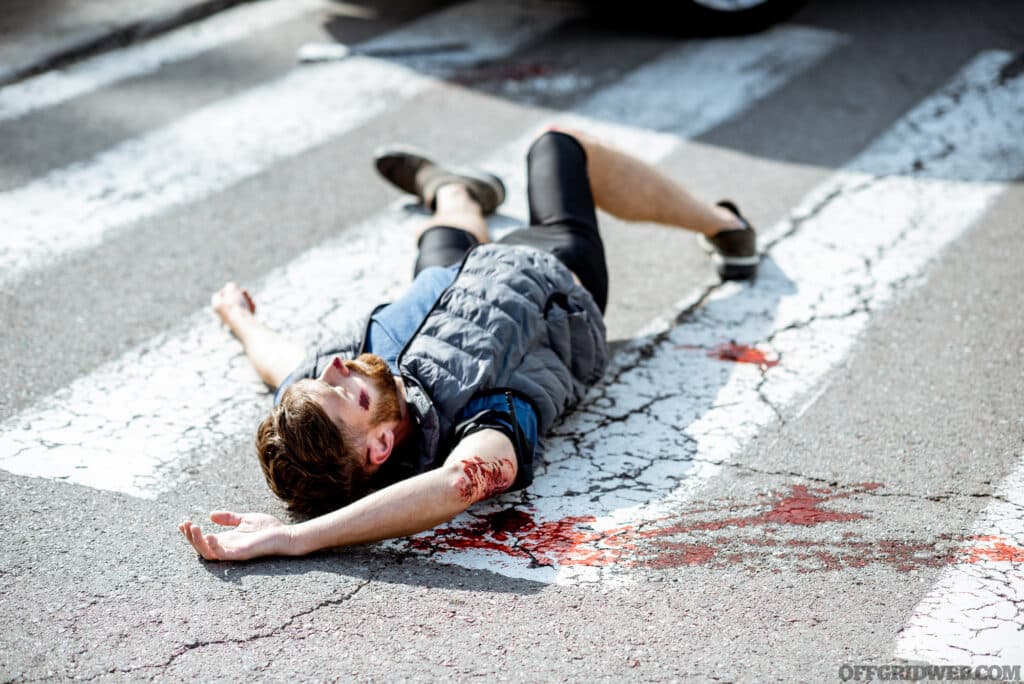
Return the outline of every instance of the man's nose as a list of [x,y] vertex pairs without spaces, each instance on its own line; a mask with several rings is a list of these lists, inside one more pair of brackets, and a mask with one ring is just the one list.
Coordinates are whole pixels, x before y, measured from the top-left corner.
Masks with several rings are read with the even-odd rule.
[[342,378],[346,377],[349,373],[347,367],[343,365],[338,357],[335,357],[328,365],[321,374],[320,379],[329,385],[336,386],[340,384]]

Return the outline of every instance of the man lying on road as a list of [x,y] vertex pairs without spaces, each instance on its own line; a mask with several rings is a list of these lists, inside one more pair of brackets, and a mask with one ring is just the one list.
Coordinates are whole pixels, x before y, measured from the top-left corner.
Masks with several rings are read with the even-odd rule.
[[260,463],[270,488],[292,512],[310,519],[289,525],[268,514],[213,511],[211,521],[235,529],[207,535],[197,525],[185,520],[179,530],[204,559],[242,560],[265,555],[301,555],[325,548],[379,541],[432,529],[487,497],[531,484],[538,440],[559,416],[572,409],[602,376],[608,356],[602,315],[608,298],[608,277],[595,206],[625,220],[666,224],[702,233],[723,278],[751,278],[759,265],[754,231],[733,204],[704,205],[656,168],[580,132],[562,129],[546,131],[532,145],[527,158],[530,225],[491,244],[485,220],[504,200],[505,190],[499,178],[477,170],[451,170],[411,152],[396,150],[377,155],[376,168],[389,182],[416,196],[435,213],[418,234],[419,253],[412,285],[398,301],[377,308],[357,334],[307,356],[298,345],[258,322],[249,292],[230,282],[213,296],[213,307],[243,345],[247,356],[266,384],[277,388],[272,412],[258,427],[256,442]]

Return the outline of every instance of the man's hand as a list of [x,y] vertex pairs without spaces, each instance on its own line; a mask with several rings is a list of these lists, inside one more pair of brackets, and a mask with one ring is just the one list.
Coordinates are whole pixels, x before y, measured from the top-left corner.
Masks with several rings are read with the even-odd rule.
[[249,292],[244,288],[233,282],[228,282],[218,291],[211,296],[211,306],[225,324],[234,329],[234,322],[239,312],[251,314],[255,313],[255,304]]
[[277,388],[283,381],[303,360],[305,353],[301,346],[258,321],[255,316],[255,304],[249,292],[235,282],[229,282],[211,296],[211,306],[223,322],[242,344],[249,360],[263,381],[272,388]]
[[290,555],[290,528],[272,515],[257,513],[238,514],[226,511],[216,511],[211,513],[210,518],[214,523],[236,528],[222,533],[203,535],[199,526],[187,520],[179,525],[179,530],[202,557],[207,560],[225,560],[236,561],[271,555]]

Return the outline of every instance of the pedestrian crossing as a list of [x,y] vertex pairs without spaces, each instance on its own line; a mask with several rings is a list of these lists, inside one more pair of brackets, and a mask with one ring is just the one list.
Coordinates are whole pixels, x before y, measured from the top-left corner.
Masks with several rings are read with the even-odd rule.
[[[685,322],[658,321],[616,355],[605,382],[546,440],[546,462],[531,490],[485,504],[434,532],[389,545],[451,564],[551,583],[626,582],[645,555],[644,540],[768,427],[799,415],[851,350],[873,315],[921,279],[925,265],[972,226],[1023,172],[1024,79],[1004,76],[1012,55],[997,51],[980,54],[845,165],[808,192],[785,217],[762,232],[763,271],[755,285],[720,285],[677,303],[676,311],[691,310]],[[396,62],[356,56],[342,62],[298,68],[279,79],[236,95],[0,195],[0,286],[17,292],[37,270],[53,268],[71,253],[104,249],[105,240],[153,216],[217,193],[373,120],[425,92],[446,87],[442,77],[471,64],[503,59],[548,35],[573,15],[562,5],[473,2],[450,6],[366,43],[371,48],[463,43],[467,49]],[[207,311],[196,311],[174,326],[0,423],[0,468],[17,475],[44,477],[143,498],[165,497],[188,482],[185,470],[247,441],[268,404],[267,394],[238,349]],[[582,127],[658,164],[685,142],[751,109],[757,102],[793,82],[844,43],[843,35],[786,25],[748,38],[690,42],[665,52],[544,122]],[[267,273],[252,289],[267,322],[312,343],[337,333],[377,302],[399,294],[414,257],[413,226],[419,219],[398,203]],[[1018,468],[1004,486],[1006,499],[983,514],[965,559],[950,566],[899,637],[898,657],[960,663],[980,624],[999,632],[999,655],[1006,663],[1023,654],[1011,631],[1020,618],[1003,614],[1024,592],[1017,551],[1024,545]],[[244,37],[240,25],[210,23],[138,48],[135,55],[112,53],[59,80],[38,80],[0,90],[0,120],[22,116],[138,73],[152,73],[179,57]],[[524,219],[523,155],[538,126],[532,121],[476,162],[508,178],[509,196],[498,230]],[[264,29],[314,5],[268,3],[267,14],[249,13],[245,30]],[[531,519],[513,531],[479,530],[479,519],[506,511],[512,503]],[[766,356],[761,364],[723,363],[720,346],[733,339]],[[537,537],[541,529],[557,529],[565,541],[559,547]],[[464,544],[459,534],[479,536],[482,543]],[[326,296],[309,298],[309,282]]]

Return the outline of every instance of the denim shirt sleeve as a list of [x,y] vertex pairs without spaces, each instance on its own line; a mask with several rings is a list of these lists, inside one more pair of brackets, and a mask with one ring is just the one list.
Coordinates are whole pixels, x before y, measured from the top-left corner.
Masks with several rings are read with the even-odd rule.
[[518,468],[517,477],[513,484],[507,491],[513,491],[524,488],[532,483],[534,475],[534,460],[538,439],[537,415],[531,404],[516,394],[499,390],[494,390],[474,397],[458,415],[454,432],[454,444],[469,435],[484,429],[496,429],[508,436],[514,447]]

